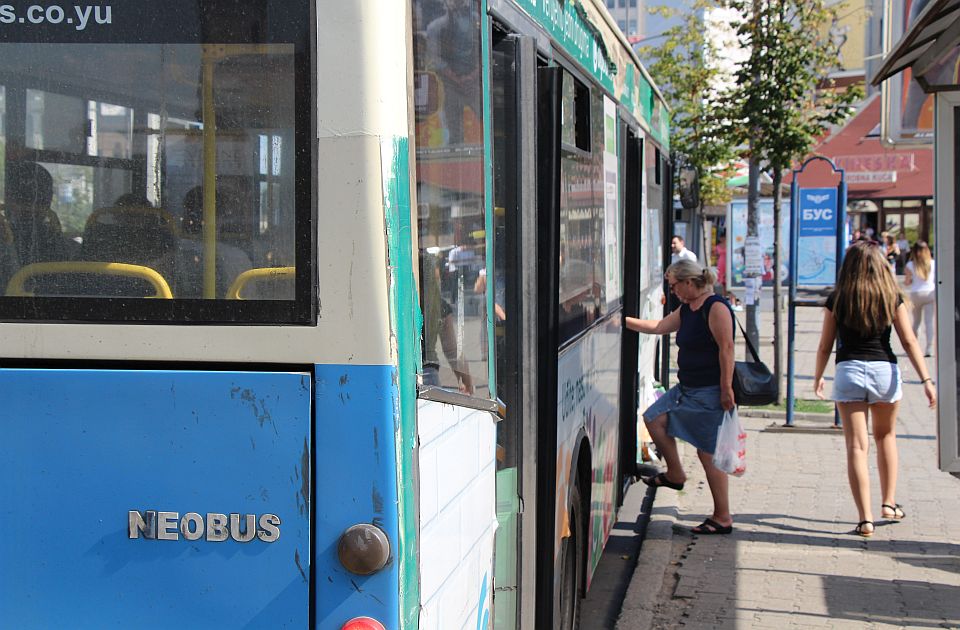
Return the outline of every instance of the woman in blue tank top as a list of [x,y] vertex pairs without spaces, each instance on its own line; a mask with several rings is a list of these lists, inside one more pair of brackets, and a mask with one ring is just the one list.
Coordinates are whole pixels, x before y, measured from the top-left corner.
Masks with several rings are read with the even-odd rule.
[[724,418],[724,411],[735,407],[732,383],[734,366],[734,322],[728,305],[723,298],[713,293],[716,274],[687,259],[668,266],[665,276],[671,290],[683,304],[662,320],[643,320],[625,317],[625,327],[641,333],[662,335],[676,332],[678,351],[678,383],[643,413],[648,429],[667,466],[667,470],[643,480],[647,485],[678,490],[683,488],[686,478],[678,453],[676,438],[682,439],[695,447],[705,472],[714,503],[714,513],[692,531],[698,535],[730,534],[734,525],[729,503],[727,474],[712,465],[718,430]]

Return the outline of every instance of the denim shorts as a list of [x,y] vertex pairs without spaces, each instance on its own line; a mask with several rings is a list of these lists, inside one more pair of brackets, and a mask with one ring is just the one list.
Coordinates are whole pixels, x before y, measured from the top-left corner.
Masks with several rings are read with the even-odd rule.
[[901,374],[897,364],[884,361],[847,360],[837,364],[833,389],[833,401],[841,402],[893,403],[902,398]]

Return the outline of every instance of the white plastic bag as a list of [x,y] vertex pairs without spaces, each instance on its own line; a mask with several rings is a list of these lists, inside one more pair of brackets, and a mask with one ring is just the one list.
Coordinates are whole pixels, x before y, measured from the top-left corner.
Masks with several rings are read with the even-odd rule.
[[713,458],[714,466],[722,471],[735,476],[742,476],[746,469],[745,453],[746,449],[746,435],[740,421],[735,407],[733,411],[725,411],[723,421],[718,431],[716,447]]

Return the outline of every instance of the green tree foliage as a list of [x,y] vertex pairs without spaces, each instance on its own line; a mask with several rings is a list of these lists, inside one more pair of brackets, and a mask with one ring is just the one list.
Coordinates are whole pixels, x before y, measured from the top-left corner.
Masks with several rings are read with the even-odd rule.
[[681,16],[681,21],[657,38],[657,42],[639,49],[640,56],[649,61],[649,68],[671,109],[671,144],[673,152],[697,170],[700,180],[701,204],[714,205],[726,203],[729,199],[729,193],[725,185],[725,169],[735,156],[735,136],[730,133],[726,104],[730,98],[721,68],[717,62],[719,51],[708,36],[704,23],[704,13],[723,4],[720,0],[691,0],[685,11],[664,7],[651,8],[649,12],[668,17]]
[[839,90],[828,78],[828,74],[838,67],[839,51],[830,29],[836,18],[837,2],[829,7],[827,0],[730,0],[729,5],[745,17],[736,27],[740,45],[750,51],[749,58],[739,66],[731,116],[736,122],[738,141],[752,145],[752,157],[769,164],[775,184],[779,185],[783,172],[796,161],[803,159],[830,127],[844,121],[853,111],[852,105],[864,96],[860,86]]
[[[793,163],[803,159],[831,125],[839,125],[853,112],[852,104],[864,96],[859,86],[840,90],[829,81],[828,74],[839,66],[839,47],[832,37],[831,26],[836,22],[838,2],[828,6],[827,0],[729,0],[729,4],[744,19],[736,26],[740,47],[749,50],[749,57],[738,67],[736,88],[731,111],[739,141],[743,144],[749,143],[751,161],[767,164],[772,172],[774,228],[774,303],[779,306],[781,257],[780,229],[781,185],[783,174]],[[779,383],[782,375],[781,356],[782,335],[781,308],[774,308],[774,372]],[[748,204],[748,216],[757,217],[752,194]]]

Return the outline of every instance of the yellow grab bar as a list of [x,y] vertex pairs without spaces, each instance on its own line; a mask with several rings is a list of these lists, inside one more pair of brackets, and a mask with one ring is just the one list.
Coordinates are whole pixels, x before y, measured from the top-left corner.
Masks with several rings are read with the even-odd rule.
[[6,296],[19,296],[30,297],[36,295],[25,289],[26,280],[36,276],[58,274],[100,274],[104,275],[137,278],[147,282],[153,287],[155,294],[151,298],[172,299],[173,295],[167,282],[162,275],[153,269],[145,266],[110,262],[87,262],[73,261],[71,262],[56,262],[34,263],[21,268],[10,280],[6,289]]
[[295,266],[289,266],[287,267],[276,267],[254,268],[239,274],[231,285],[227,292],[226,297],[228,299],[242,300],[241,291],[248,283],[265,279],[273,280],[288,279],[295,275]]

